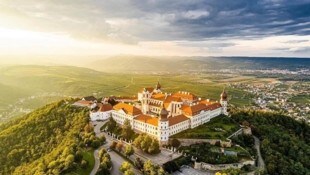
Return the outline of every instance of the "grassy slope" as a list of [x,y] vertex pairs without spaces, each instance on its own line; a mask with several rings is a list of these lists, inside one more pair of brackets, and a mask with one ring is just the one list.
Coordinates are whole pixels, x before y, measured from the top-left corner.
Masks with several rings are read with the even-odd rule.
[[[224,140],[229,136],[235,132],[240,128],[238,124],[233,121],[229,118],[225,116],[221,116],[213,119],[209,122],[203,125],[198,126],[198,127],[181,132],[173,136],[175,138],[185,138],[210,139],[220,139]],[[215,128],[220,128],[224,131],[216,131]]]
[[91,172],[93,168],[95,163],[95,159],[93,155],[93,151],[95,151],[91,149],[89,150],[84,150],[84,152],[82,152],[83,158],[85,160],[89,163],[88,164],[87,168],[81,168],[79,167],[72,171],[72,172],[65,174],[68,175],[89,175]]

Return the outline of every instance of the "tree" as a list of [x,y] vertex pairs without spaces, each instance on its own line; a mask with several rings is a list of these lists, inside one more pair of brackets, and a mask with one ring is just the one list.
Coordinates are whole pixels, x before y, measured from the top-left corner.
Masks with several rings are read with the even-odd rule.
[[125,162],[124,161],[119,169],[120,171],[124,173],[125,172],[128,170],[130,170],[132,167],[130,163],[126,161]]
[[102,144],[106,142],[106,139],[104,135],[101,135],[99,138],[99,139]]
[[88,166],[88,162],[84,160],[81,161],[81,166],[82,168],[86,168]]
[[98,154],[100,159],[104,156],[104,154],[108,153],[107,152],[106,149],[102,148],[103,149],[100,149]]
[[124,145],[120,142],[118,142],[116,146],[116,149],[120,152],[122,152],[123,146]]
[[133,171],[131,169],[126,171],[125,171],[124,175],[135,175]]
[[110,146],[111,149],[116,149],[117,142],[113,141]]
[[137,157],[134,162],[135,167],[136,167],[140,170],[144,169],[143,168],[144,162],[138,157]]
[[108,132],[112,132],[116,129],[114,128],[117,128],[117,124],[115,120],[114,121],[113,117],[110,117],[108,122],[107,123],[107,130]]
[[100,141],[96,139],[97,140],[93,140],[91,143],[91,147],[96,149],[97,148],[100,146]]
[[155,139],[153,139],[149,148],[148,149],[148,153],[153,154],[155,154],[160,152],[159,148],[159,144],[157,140]]
[[141,134],[133,142],[136,147],[140,149],[144,152],[151,154],[155,154],[160,152],[159,147],[159,145],[158,140],[151,137],[145,134]]
[[163,170],[164,169],[160,167],[155,165],[149,160],[147,160],[144,164],[143,168],[143,172],[146,174],[151,175],[164,175],[167,173]]
[[125,148],[125,155],[128,157],[134,154],[134,149],[131,145],[127,145]]
[[86,124],[84,128],[84,131],[87,133],[89,133],[93,131],[93,126],[92,128],[91,124]]
[[69,169],[72,165],[74,161],[74,155],[71,154],[67,156],[65,160],[65,164],[63,165],[65,165],[65,169]]
[[181,144],[179,140],[175,138],[171,139],[173,140],[169,140],[169,144],[173,147],[178,148]]
[[121,134],[122,138],[126,139],[128,141],[133,137],[134,133],[133,129],[132,128],[129,120],[127,118],[124,122],[124,125],[123,123]]

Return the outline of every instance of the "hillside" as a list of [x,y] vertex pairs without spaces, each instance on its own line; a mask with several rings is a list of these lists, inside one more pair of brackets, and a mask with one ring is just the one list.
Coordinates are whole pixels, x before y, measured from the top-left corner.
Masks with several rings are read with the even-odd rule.
[[271,58],[263,57],[159,57],[137,56],[132,56],[120,55],[122,56],[117,56],[99,59],[96,61],[86,64],[86,66],[93,68],[100,71],[107,72],[151,72],[173,73],[190,72],[195,72],[210,71],[226,69],[245,69],[249,70],[266,69],[283,69],[294,70],[298,69],[307,68],[310,64],[310,59],[298,58],[290,58],[292,59],[269,57]]
[[237,111],[232,114],[232,118],[237,121],[241,124],[246,124],[250,126],[252,130],[253,134],[259,138],[261,142],[261,152],[266,165],[268,175],[269,174],[288,174],[301,175],[310,174],[310,160],[309,162],[310,154],[310,126],[305,123],[298,122],[291,118],[277,113],[273,113],[258,111]]
[[17,174],[15,175],[26,174],[32,175],[35,174],[56,174],[74,171],[74,169],[81,167],[82,156],[86,149],[81,146],[82,139],[80,135],[84,132],[83,129],[88,123],[88,113],[85,109],[72,107],[64,101],[60,101],[41,108],[25,116],[0,126],[0,174]]

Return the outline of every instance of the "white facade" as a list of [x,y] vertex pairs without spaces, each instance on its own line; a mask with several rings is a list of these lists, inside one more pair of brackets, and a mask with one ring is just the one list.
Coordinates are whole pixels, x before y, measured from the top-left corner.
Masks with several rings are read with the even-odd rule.
[[143,91],[138,93],[138,99],[141,103],[141,107],[138,105],[131,105],[124,103],[120,103],[114,106],[113,109],[106,111],[91,112],[90,117],[92,121],[99,120],[105,120],[111,117],[119,124],[123,126],[125,120],[129,120],[131,125],[134,130],[145,133],[157,138],[161,142],[167,142],[171,136],[188,129],[197,127],[208,122],[213,118],[222,114],[227,115],[227,95],[225,91],[221,94],[220,103],[207,100],[203,101],[192,94],[187,92],[180,92],[175,95],[171,94],[163,94],[160,90],[160,86],[158,83],[156,90],[149,88],[144,88]]
[[196,115],[191,117],[190,120],[190,128],[194,128],[205,123],[209,122],[211,118],[210,113],[210,111],[201,111],[200,113]]
[[186,121],[181,122],[177,124],[170,126],[169,127],[169,136],[175,135],[176,134],[180,132],[190,128],[190,120],[186,120]]
[[91,121],[95,121],[106,120],[110,118],[111,116],[112,111],[108,111],[104,112],[96,111],[98,112],[90,112],[90,117]]
[[159,127],[158,125],[159,131],[158,140],[162,142],[167,142],[169,139],[169,124],[168,120],[159,120]]

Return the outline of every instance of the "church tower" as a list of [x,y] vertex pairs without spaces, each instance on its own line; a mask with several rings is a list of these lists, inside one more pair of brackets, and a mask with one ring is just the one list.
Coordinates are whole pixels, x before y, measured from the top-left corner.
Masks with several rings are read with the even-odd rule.
[[159,82],[159,80],[154,90],[155,93],[159,93],[163,91],[161,91],[161,86]]
[[159,141],[162,143],[167,143],[169,139],[169,122],[168,118],[169,112],[165,109],[164,105],[161,110],[159,119],[158,123],[159,133]]
[[223,91],[221,95],[220,103],[222,106],[222,114],[227,115],[228,115],[227,109],[228,103],[227,102],[228,96],[224,88]]
[[147,114],[149,111],[149,99],[148,95],[149,96],[147,91],[145,87],[142,93],[142,101],[141,99],[142,112],[143,114]]

